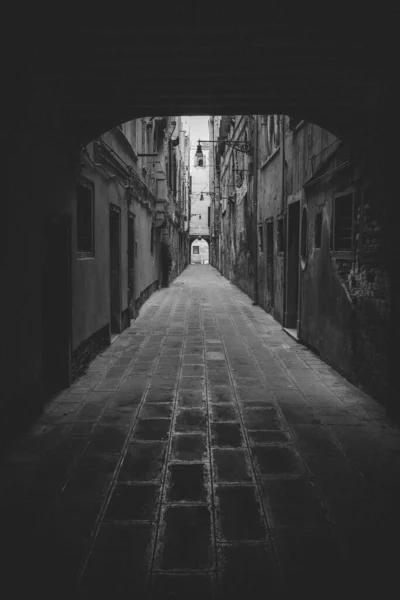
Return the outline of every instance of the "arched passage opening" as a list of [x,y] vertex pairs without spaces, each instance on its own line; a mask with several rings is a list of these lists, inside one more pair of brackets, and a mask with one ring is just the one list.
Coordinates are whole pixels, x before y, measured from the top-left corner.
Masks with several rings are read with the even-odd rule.
[[[4,391],[7,403],[14,402],[15,397],[40,395],[42,330],[39,317],[43,293],[37,284],[41,277],[41,230],[50,213],[67,213],[68,198],[74,191],[80,168],[80,149],[121,123],[147,115],[256,114],[286,114],[318,125],[347,141],[361,158],[373,184],[378,181],[378,197],[395,198],[397,188],[394,176],[399,150],[395,147],[397,120],[389,128],[382,126],[382,115],[397,112],[397,67],[394,63],[398,36],[389,32],[397,21],[384,11],[386,39],[377,47],[371,44],[381,17],[364,6],[362,12],[343,20],[338,9],[328,22],[323,14],[301,6],[284,15],[279,11],[270,11],[267,32],[263,22],[245,20],[182,28],[177,14],[170,21],[160,15],[150,23],[146,11],[135,7],[135,18],[110,26],[110,19],[78,19],[71,23],[54,21],[54,27],[30,20],[18,26],[20,44],[13,61],[5,65],[4,74],[8,84],[7,105],[2,133],[8,151],[5,166],[8,199],[2,216],[4,277],[8,282],[4,314],[25,314],[29,327],[29,341],[24,343],[26,358],[19,366],[7,355],[4,360]],[[10,348],[10,357],[16,355],[26,337],[22,326],[15,327],[15,319],[8,319],[4,331],[5,345]],[[391,248],[389,270],[395,275],[398,271],[398,238],[394,231],[384,236]],[[397,326],[398,286],[390,285],[391,309],[396,323],[391,328],[394,341]],[[392,203],[388,199],[386,221],[393,226],[397,221]],[[175,270],[176,254],[171,251],[171,273]],[[13,36],[18,32],[11,22],[7,32]],[[142,23],[139,29],[128,24],[140,18]],[[241,261],[252,251],[248,247],[241,255]],[[156,225],[153,240],[161,231]],[[46,164],[46,186],[42,184]],[[188,74],[188,65],[197,66]],[[24,241],[14,245],[13,239]],[[121,229],[121,236],[129,234]],[[236,34],[240,31],[240,44]]]
[[[378,238],[383,238],[388,250],[384,255],[385,265],[394,276],[398,271],[398,242],[393,234],[398,221],[393,208],[398,189],[393,177],[398,159],[397,141],[396,120],[386,129],[382,115],[395,114],[396,103],[388,103],[389,81],[383,81],[390,68],[390,57],[399,55],[381,44],[378,51],[370,41],[376,33],[376,21],[371,28],[351,24],[351,40],[343,30],[350,22],[342,16],[339,28],[324,16],[320,23],[319,35],[295,14],[284,15],[277,36],[274,27],[280,20],[270,19],[268,32],[263,23],[245,28],[238,44],[237,31],[226,27],[175,29],[164,22],[157,25],[144,13],[140,28],[119,30],[108,27],[72,28],[60,33],[56,28],[50,44],[48,32],[29,24],[35,37],[17,73],[31,73],[31,80],[12,78],[17,83],[8,87],[10,104],[4,129],[8,151],[6,176],[9,183],[2,220],[5,248],[2,254],[3,281],[7,282],[2,300],[5,318],[3,324],[2,389],[4,405],[12,405],[17,416],[41,399],[42,337],[40,311],[46,293],[38,284],[44,262],[46,275],[45,291],[55,283],[51,269],[68,266],[68,259],[59,262],[53,255],[49,265],[44,258],[60,245],[60,257],[65,258],[64,234],[69,228],[54,229],[46,238],[49,242],[42,252],[42,225],[52,213],[74,213],[76,205],[70,210],[69,199],[75,188],[80,163],[79,148],[118,124],[143,115],[202,114],[286,114],[318,124],[352,144],[364,162],[360,181],[368,171],[367,186],[348,189],[342,185],[332,196],[326,184],[327,171],[319,172],[299,199],[288,187],[284,206],[309,203],[309,217],[304,231],[309,241],[314,239],[313,230],[317,210],[322,212],[320,242],[309,250],[315,263],[300,274],[301,279],[318,270],[324,279],[319,289],[302,281],[313,292],[301,298],[302,313],[308,310],[308,326],[313,324],[316,311],[330,309],[318,293],[322,288],[332,300],[336,315],[366,331],[371,320],[375,338],[354,336],[334,343],[336,351],[343,347],[345,356],[358,355],[358,372],[366,372],[369,366],[358,352],[364,341],[369,354],[375,354],[374,366],[396,400],[398,395],[394,364],[398,334],[398,286],[396,277],[375,306],[369,301],[360,304],[360,311],[354,313],[349,306],[360,302],[348,292],[355,289],[354,278],[360,276],[363,284],[378,281],[382,276],[382,263],[377,261],[374,247]],[[287,267],[288,220],[291,210],[281,210],[277,196],[279,215],[262,215],[252,235],[248,235],[245,227],[231,232],[237,237],[229,238],[229,250],[237,249],[233,272],[245,283],[247,273],[262,272],[262,262],[254,259],[272,247],[280,273]],[[105,417],[112,424],[128,409],[132,418],[132,404],[143,377],[127,377],[122,385],[114,381],[129,369],[120,347],[110,359],[117,365],[112,378],[96,382],[97,390],[108,390],[90,397],[84,386],[77,390],[85,399],[91,419],[109,393],[116,402]],[[165,229],[169,272],[175,272],[178,241],[171,237],[168,223]],[[247,196],[222,194],[229,202],[225,211],[233,222]],[[82,254],[98,253],[98,246],[91,246],[87,229],[83,228],[79,240],[72,236],[73,248],[79,241]],[[53,310],[48,315],[47,328],[56,327],[64,308],[57,305],[57,298],[47,298]],[[156,222],[143,242],[151,256],[163,224]],[[364,255],[359,271],[352,270],[354,259],[352,244],[355,239],[362,239]],[[115,241],[129,235],[119,218],[111,218],[106,211]],[[332,327],[328,317],[326,329],[319,327],[315,332],[331,351]],[[388,347],[393,359],[393,366],[379,350],[386,343],[387,311],[392,322]],[[360,196],[364,198],[364,227],[349,233],[348,220],[360,221]],[[89,281],[82,274],[83,268],[92,269],[93,257],[87,254],[74,269],[84,282]],[[169,415],[166,402],[163,408],[147,406],[147,415]],[[110,463],[120,434],[108,438]],[[385,41],[399,37],[389,35],[390,17],[385,10]],[[90,215],[88,195],[84,194],[81,216]],[[282,157],[282,173],[290,164],[290,158],[279,151],[274,158]],[[106,442],[99,426],[96,442],[103,452]],[[158,350],[156,341],[143,362],[149,363]],[[36,40],[52,50],[51,59],[47,49],[41,58]],[[141,214],[153,200],[143,195]],[[86,307],[79,298],[73,308],[79,313]],[[141,253],[142,248],[132,236],[133,252]],[[187,65],[200,66],[192,76],[187,75]],[[114,513],[120,519],[124,516],[133,517],[128,496],[128,514]],[[203,367],[194,365],[182,371],[201,372]],[[104,496],[107,487],[95,490],[95,497]],[[193,525],[191,515],[188,521],[177,520],[171,522]],[[272,157],[262,168],[265,173],[273,163]],[[381,205],[386,209],[382,225],[376,215],[382,216]],[[106,240],[110,230],[106,226],[100,233]],[[165,419],[156,419],[162,434]],[[118,193],[127,192],[125,179]],[[95,309],[100,294],[95,292],[93,299]],[[270,118],[268,129],[273,136],[273,122]],[[90,478],[89,484],[101,483],[98,478]],[[148,265],[140,259],[138,265],[144,270]],[[101,270],[101,277],[111,270],[111,266]],[[90,428],[75,429],[79,436]],[[109,313],[100,315],[106,325]],[[327,390],[317,381],[322,395]],[[266,449],[254,444],[265,456]],[[117,171],[122,167],[110,159]],[[321,249],[329,259],[321,260]],[[121,283],[121,295],[128,293]],[[107,475],[99,479],[108,485]],[[275,284],[278,268],[273,268]],[[271,344],[271,352],[276,353],[276,345]],[[172,367],[168,364],[164,371],[170,373]],[[235,376],[235,369],[231,369],[230,380]],[[384,303],[390,294],[390,306]],[[104,555],[100,559],[100,570],[104,562]],[[179,313],[174,322],[179,327]],[[48,547],[53,548],[51,534]],[[241,324],[246,325],[247,313]],[[153,327],[149,318],[146,326]],[[299,129],[292,134],[299,137]]]
[[194,240],[191,244],[190,264],[209,264],[209,245],[207,241],[200,237]]

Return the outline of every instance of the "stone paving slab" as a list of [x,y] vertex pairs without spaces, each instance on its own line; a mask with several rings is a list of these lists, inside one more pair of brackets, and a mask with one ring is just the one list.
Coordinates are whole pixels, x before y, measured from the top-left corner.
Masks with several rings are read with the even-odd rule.
[[221,600],[236,598],[324,598],[359,597],[370,592],[387,596],[397,583],[396,547],[400,525],[400,434],[398,426],[388,419],[383,408],[304,347],[288,336],[277,322],[210,266],[191,266],[168,287],[157,292],[142,306],[139,317],[100,355],[95,358],[81,378],[53,399],[31,430],[14,443],[2,460],[0,496],[4,586],[13,591],[6,598],[24,598],[28,582],[30,595],[47,599],[140,598],[144,600],[202,598]]

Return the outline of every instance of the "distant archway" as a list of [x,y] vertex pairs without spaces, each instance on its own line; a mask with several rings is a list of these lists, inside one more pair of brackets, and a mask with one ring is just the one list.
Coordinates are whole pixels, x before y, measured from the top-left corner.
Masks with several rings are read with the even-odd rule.
[[204,238],[200,237],[192,241],[191,247],[190,264],[209,264],[209,244]]

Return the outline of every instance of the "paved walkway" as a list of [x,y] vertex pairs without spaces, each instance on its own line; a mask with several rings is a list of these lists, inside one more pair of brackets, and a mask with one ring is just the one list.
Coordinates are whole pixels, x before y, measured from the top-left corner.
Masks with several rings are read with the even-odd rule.
[[191,266],[168,288],[155,293],[143,307],[137,320],[102,354],[93,361],[84,377],[58,396],[28,434],[15,443],[1,468],[2,562],[2,586],[10,585],[4,599],[36,597],[45,598],[125,599],[292,598],[357,598],[366,591],[390,598],[397,585],[400,490],[400,433],[387,419],[381,407],[287,335],[276,321],[210,266]]

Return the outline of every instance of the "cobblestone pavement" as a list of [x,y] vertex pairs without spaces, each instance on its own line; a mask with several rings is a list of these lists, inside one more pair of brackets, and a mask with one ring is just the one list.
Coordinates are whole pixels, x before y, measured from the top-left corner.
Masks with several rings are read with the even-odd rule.
[[400,430],[386,418],[383,408],[345,380],[312,353],[286,335],[278,323],[210,266],[191,266],[168,288],[157,292],[147,301],[133,325],[91,363],[86,374],[52,401],[42,418],[11,448],[1,468],[2,558],[4,598],[25,598],[22,589],[39,598],[181,599],[270,598],[358,598],[363,592],[386,594],[397,584],[400,489],[399,482]]

